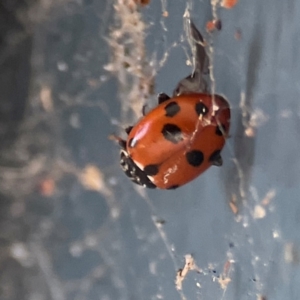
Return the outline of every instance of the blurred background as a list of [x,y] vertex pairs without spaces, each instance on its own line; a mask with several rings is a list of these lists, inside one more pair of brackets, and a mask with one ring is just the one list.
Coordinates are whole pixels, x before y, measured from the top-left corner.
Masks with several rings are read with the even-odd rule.
[[[300,67],[299,63],[300,27],[300,2],[295,0],[280,1],[210,0],[152,0],[137,4],[132,0],[99,1],[93,0],[34,0],[21,1],[1,0],[0,8],[0,300],[118,300],[166,299],[245,300],[299,300],[300,288],[300,137]],[[113,134],[124,136],[123,128],[135,123],[140,116],[143,105],[155,106],[157,93],[164,92],[170,95],[179,80],[190,74],[192,64],[185,26],[188,14],[205,37],[211,65],[211,91],[225,96],[230,101],[232,116],[230,136],[222,153],[224,164],[221,169],[213,167],[191,183],[174,191],[144,190],[128,181],[119,166],[119,147],[109,138]]]

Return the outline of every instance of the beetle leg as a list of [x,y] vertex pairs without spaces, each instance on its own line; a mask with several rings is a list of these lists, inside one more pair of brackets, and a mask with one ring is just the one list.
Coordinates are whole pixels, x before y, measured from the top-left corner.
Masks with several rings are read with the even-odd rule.
[[129,135],[133,127],[134,126],[127,126],[129,127],[125,128],[125,132]]
[[212,155],[212,158],[211,156],[210,160],[212,164],[212,165],[217,166],[222,166],[223,164],[223,160],[221,156],[219,151],[217,151],[217,153],[216,151],[214,155]]
[[126,141],[122,139],[119,139],[118,144],[119,142],[119,144],[122,149],[126,149]]
[[142,108],[142,114],[144,117],[147,113],[148,105],[146,104],[144,104]]
[[158,94],[158,104],[160,104],[170,99],[170,98],[167,94],[163,93],[159,93],[161,94]]

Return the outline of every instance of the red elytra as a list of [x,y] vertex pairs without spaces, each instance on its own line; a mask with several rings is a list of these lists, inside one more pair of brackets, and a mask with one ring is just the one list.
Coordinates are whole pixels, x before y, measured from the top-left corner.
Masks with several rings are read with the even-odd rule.
[[228,103],[224,98],[218,95],[198,94],[184,94],[165,101],[151,111],[136,124],[131,130],[128,136],[125,149],[128,156],[135,163],[136,167],[143,171],[152,183],[157,187],[163,189],[169,189],[178,187],[183,185],[197,177],[212,165],[222,165],[220,153],[224,145],[229,130],[230,122],[230,111]]

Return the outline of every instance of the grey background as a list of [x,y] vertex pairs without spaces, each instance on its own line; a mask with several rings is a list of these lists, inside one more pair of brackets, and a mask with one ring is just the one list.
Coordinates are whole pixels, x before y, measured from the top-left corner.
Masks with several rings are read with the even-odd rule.
[[[111,31],[119,26],[119,17],[110,2],[89,0],[73,1],[33,2],[28,5],[3,1],[1,17],[1,128],[0,185],[1,189],[0,250],[0,299],[104,299],[232,299],[299,299],[299,221],[300,167],[299,150],[300,106],[299,29],[300,3],[294,0],[282,1],[241,1],[231,11],[218,7],[217,14],[222,23],[222,31],[204,35],[213,48],[213,71],[216,92],[226,96],[232,107],[231,135],[223,152],[223,168],[212,168],[191,183],[175,191],[139,190],[123,175],[118,165],[118,147],[108,137],[136,118],[128,109],[127,97],[132,86],[121,89],[120,78],[102,68],[111,61],[112,52],[107,43]],[[192,5],[191,16],[199,29],[204,32],[206,22],[212,19],[212,7],[210,1],[153,1],[140,11],[147,26],[145,32],[148,64],[155,63],[155,92],[171,93],[178,81],[191,72],[186,63],[188,48],[185,38],[183,14],[187,7]],[[97,190],[88,190],[80,180],[84,168],[89,164],[97,167],[103,174],[103,185]],[[184,280],[182,293],[176,290],[174,282],[177,270],[183,267],[185,254],[192,254],[201,273],[191,271]],[[50,197],[42,195],[39,185],[46,177],[55,181],[55,188]],[[218,281],[229,259],[231,263],[227,288],[222,289]],[[41,90],[51,89],[51,108],[46,109],[41,103]],[[147,99],[137,99],[140,104],[155,105],[155,95]],[[258,204],[267,214],[259,220],[254,213]],[[260,203],[270,191],[274,196],[265,207]],[[252,138],[244,133],[250,121],[254,124]],[[235,198],[238,214],[233,213],[229,204]],[[166,4],[168,18],[162,17],[162,8]],[[158,67],[165,53],[169,53],[167,59]],[[234,38],[237,31],[241,33],[240,39]],[[157,220],[166,222],[161,226]]]

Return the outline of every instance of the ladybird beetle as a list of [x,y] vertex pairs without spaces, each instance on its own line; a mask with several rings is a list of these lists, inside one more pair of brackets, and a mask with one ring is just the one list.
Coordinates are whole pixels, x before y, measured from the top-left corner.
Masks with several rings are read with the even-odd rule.
[[187,183],[194,179],[206,170],[212,165],[222,166],[222,159],[220,154],[228,135],[230,124],[230,110],[228,102],[221,95],[212,95],[207,92],[207,86],[205,78],[208,74],[208,58],[205,51],[204,40],[192,21],[188,19],[193,55],[195,61],[193,73],[179,82],[171,98],[163,93],[158,95],[158,105],[137,122],[134,126],[130,126],[126,130],[128,136],[126,140],[117,138],[121,147],[120,162],[122,168],[126,175],[134,182],[144,187],[166,189],[174,189]]

